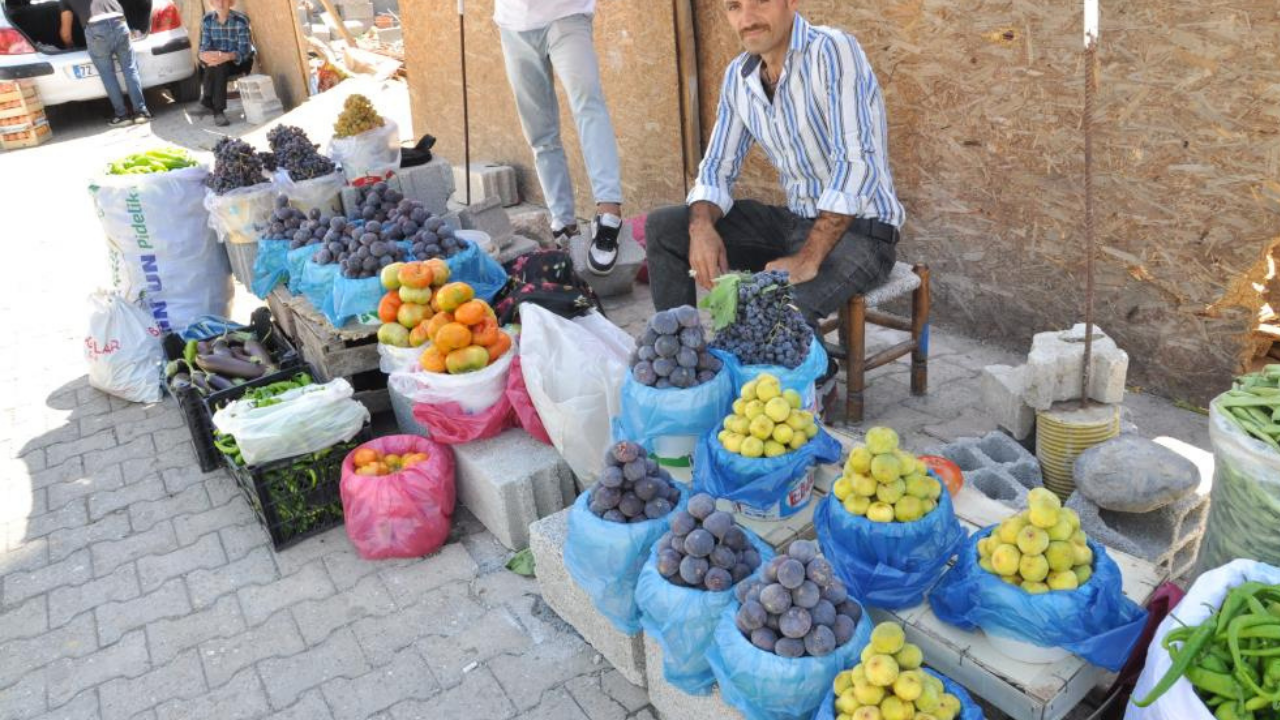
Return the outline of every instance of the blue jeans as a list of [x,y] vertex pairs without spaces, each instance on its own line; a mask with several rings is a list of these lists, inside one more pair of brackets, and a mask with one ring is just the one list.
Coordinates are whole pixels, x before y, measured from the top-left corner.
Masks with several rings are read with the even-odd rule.
[[561,139],[559,122],[560,116],[553,76],[558,77],[569,100],[596,203],[622,203],[622,193],[616,140],[601,86],[599,69],[592,38],[592,17],[583,13],[559,19],[545,28],[522,32],[501,29],[501,38],[507,74],[513,90],[523,132],[534,153],[537,174],[556,229],[575,223],[576,218],[570,173]]
[[84,28],[88,52],[107,93],[116,117],[124,117],[128,115],[116,73],[115,64],[117,60],[123,73],[134,112],[143,112],[147,110],[143,94],[141,80],[130,41],[130,32],[125,20],[117,18],[93,23]]

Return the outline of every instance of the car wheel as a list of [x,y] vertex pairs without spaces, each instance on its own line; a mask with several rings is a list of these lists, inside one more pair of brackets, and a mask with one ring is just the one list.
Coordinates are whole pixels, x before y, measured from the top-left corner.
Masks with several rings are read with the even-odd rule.
[[190,77],[170,84],[170,90],[176,102],[181,103],[186,103],[195,101],[199,99],[201,90],[200,75],[197,69]]

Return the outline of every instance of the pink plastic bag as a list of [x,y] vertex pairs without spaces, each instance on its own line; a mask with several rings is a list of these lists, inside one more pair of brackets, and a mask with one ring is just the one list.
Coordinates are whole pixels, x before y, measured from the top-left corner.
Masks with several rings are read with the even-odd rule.
[[415,403],[413,409],[414,418],[426,428],[430,438],[440,443],[454,445],[494,437],[506,429],[517,426],[516,419],[507,396],[503,393],[493,405],[477,413],[468,413],[457,403]]
[[340,489],[348,537],[364,559],[375,559],[420,557],[433,552],[443,545],[449,533],[455,502],[454,458],[451,448],[415,435],[392,435],[375,439],[359,447],[376,449],[385,455],[424,452],[429,456],[426,461],[392,474],[381,476],[362,476],[355,473],[353,450],[343,461]]
[[[647,214],[633,217],[626,220],[632,232],[633,239],[643,248],[647,248],[645,229],[645,225],[647,218]],[[637,281],[647,284],[649,283],[649,277],[647,264],[647,260],[642,264],[637,276]]]
[[524,379],[519,355],[513,362],[507,378],[506,397],[509,401],[520,426],[534,438],[548,445],[552,444],[548,434],[529,395]]

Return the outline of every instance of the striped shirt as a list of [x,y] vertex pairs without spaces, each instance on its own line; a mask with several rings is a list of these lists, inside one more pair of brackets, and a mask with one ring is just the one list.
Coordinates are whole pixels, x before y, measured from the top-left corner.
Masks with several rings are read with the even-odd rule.
[[760,79],[761,57],[744,53],[733,60],[725,72],[715,125],[693,189],[686,202],[713,201],[727,215],[733,204],[731,193],[751,144],[758,143],[777,170],[792,213],[812,219],[821,211],[879,220],[901,228],[906,214],[896,195],[887,155],[888,135],[885,109],[878,82],[856,38],[838,29],[811,25],[796,13],[789,48],[771,103]]
[[203,16],[201,29],[200,52],[210,51],[231,52],[235,54],[235,63],[240,64],[255,51],[252,44],[250,25],[248,17],[242,13],[231,10],[225,24],[219,23],[217,13],[211,11]]

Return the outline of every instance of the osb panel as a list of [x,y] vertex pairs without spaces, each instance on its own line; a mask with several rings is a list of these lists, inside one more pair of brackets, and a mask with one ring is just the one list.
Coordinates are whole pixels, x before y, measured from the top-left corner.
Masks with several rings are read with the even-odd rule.
[[[1101,249],[1096,264],[1098,322],[1131,354],[1130,382],[1201,401],[1223,389],[1251,348],[1249,329],[1260,300],[1254,286],[1271,245],[1280,240],[1280,7],[1272,0],[1206,0],[1194,3],[1158,1],[1104,3],[1095,147],[1097,235]],[[1047,3],[1030,0],[908,0],[874,3],[810,0],[801,6],[810,21],[852,29],[879,75],[889,110],[892,170],[910,217],[900,255],[934,267],[935,313],[970,333],[1024,347],[1033,333],[1077,321],[1083,313],[1083,75],[1079,3]],[[709,132],[722,69],[739,49],[716,0],[697,0],[705,133]],[[756,162],[747,167],[740,194],[776,193],[772,171]]]
[[[682,200],[684,193],[675,47],[672,11],[668,3],[638,3],[625,0],[600,0],[595,17],[595,43],[600,61],[603,87],[619,146],[626,214]],[[429,133],[437,137],[436,151],[459,166],[464,158],[458,18],[455,3],[432,0],[401,0],[406,60],[416,134]],[[472,0],[466,3],[466,42],[472,160],[509,164],[517,168],[522,198],[542,202],[530,150],[522,134],[505,68],[497,29],[492,20],[493,0]],[[571,169],[578,216],[589,217],[595,208],[574,122],[565,95],[557,82],[562,138]]]
[[300,58],[296,27],[297,19],[292,3],[284,0],[238,0],[236,8],[248,15],[250,19],[257,56],[258,71],[273,76],[275,90],[287,110],[306,100],[308,93],[307,73]]

